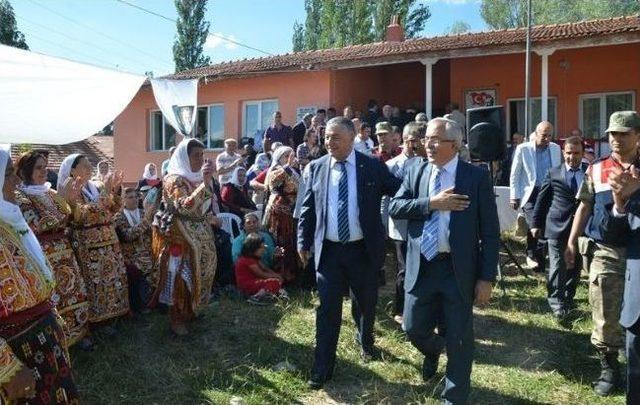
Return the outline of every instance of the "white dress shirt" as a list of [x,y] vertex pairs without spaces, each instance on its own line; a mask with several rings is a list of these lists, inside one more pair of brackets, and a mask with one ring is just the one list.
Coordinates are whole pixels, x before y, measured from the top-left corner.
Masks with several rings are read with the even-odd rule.
[[[327,190],[326,232],[325,238],[334,242],[340,242],[338,227],[339,186],[342,170],[335,158],[331,157],[330,162],[329,180]],[[350,236],[349,243],[363,239],[363,235],[359,220],[359,213],[357,189],[356,160],[355,152],[353,149],[345,161],[345,168],[347,172],[348,188],[348,207],[349,229]]]
[[[443,191],[452,187],[455,187],[455,177],[459,159],[458,154],[457,154],[441,168],[434,167],[431,172],[431,176],[429,180],[429,196],[431,197],[435,196],[435,181],[438,171],[441,171],[440,180],[440,191]],[[449,242],[450,230],[449,228],[451,211],[439,211],[438,238],[438,253],[449,253],[451,250]]]

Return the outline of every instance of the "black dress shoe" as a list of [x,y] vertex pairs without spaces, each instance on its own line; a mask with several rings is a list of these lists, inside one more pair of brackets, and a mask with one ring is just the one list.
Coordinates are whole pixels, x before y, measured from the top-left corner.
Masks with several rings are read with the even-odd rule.
[[377,348],[373,347],[369,349],[362,349],[360,354],[361,358],[364,363],[368,363],[372,361],[377,361],[381,360],[381,354],[380,352]]
[[322,377],[319,375],[312,374],[307,383],[310,389],[317,390],[321,389],[325,383],[331,380],[331,375],[330,375],[326,377]]
[[422,377],[424,381],[427,381],[434,377],[437,371],[440,354],[429,354],[424,357],[422,368]]

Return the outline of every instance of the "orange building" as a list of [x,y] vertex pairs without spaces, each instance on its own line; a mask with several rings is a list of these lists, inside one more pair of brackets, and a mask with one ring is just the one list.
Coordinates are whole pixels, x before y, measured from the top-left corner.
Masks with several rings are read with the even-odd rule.
[[[463,109],[485,103],[505,106],[507,135],[524,131],[525,58],[526,29],[515,29],[418,39],[404,40],[400,27],[391,25],[385,42],[222,63],[175,74],[169,78],[199,78],[197,133],[213,154],[220,150],[223,139],[252,136],[268,127],[273,111],[281,111],[284,123],[294,125],[301,114],[307,111],[332,106],[339,111],[347,104],[365,113],[368,99],[405,108],[414,106],[432,116],[443,115],[446,103],[455,102]],[[573,128],[580,128],[588,138],[595,138],[604,132],[610,112],[623,109],[638,110],[637,96],[640,89],[640,17],[633,16],[575,23],[532,27],[531,102],[533,124],[545,119],[554,123],[558,138],[564,138]],[[125,181],[137,181],[146,162],[158,164],[168,156],[167,149],[175,143],[174,132],[164,121],[155,102],[150,85],[145,85],[115,121],[115,167],[126,171]]]

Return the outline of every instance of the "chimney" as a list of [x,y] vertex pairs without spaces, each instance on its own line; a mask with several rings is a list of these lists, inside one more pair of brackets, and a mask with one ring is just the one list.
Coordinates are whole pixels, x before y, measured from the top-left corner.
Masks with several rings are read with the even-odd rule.
[[390,24],[386,27],[385,42],[400,42],[404,41],[404,33],[403,28],[399,25],[398,20],[399,19],[398,15],[392,15]]

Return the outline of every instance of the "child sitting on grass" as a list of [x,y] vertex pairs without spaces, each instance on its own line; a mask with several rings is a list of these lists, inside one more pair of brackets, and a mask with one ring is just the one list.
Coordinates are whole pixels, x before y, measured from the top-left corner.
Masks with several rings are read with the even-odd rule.
[[273,302],[275,297],[286,299],[289,297],[286,292],[282,287],[282,276],[270,269],[260,262],[260,259],[264,253],[265,249],[263,237],[256,233],[252,233],[246,236],[240,255],[235,265],[235,272],[237,288],[243,293],[250,296],[247,302],[258,305],[265,305]]

